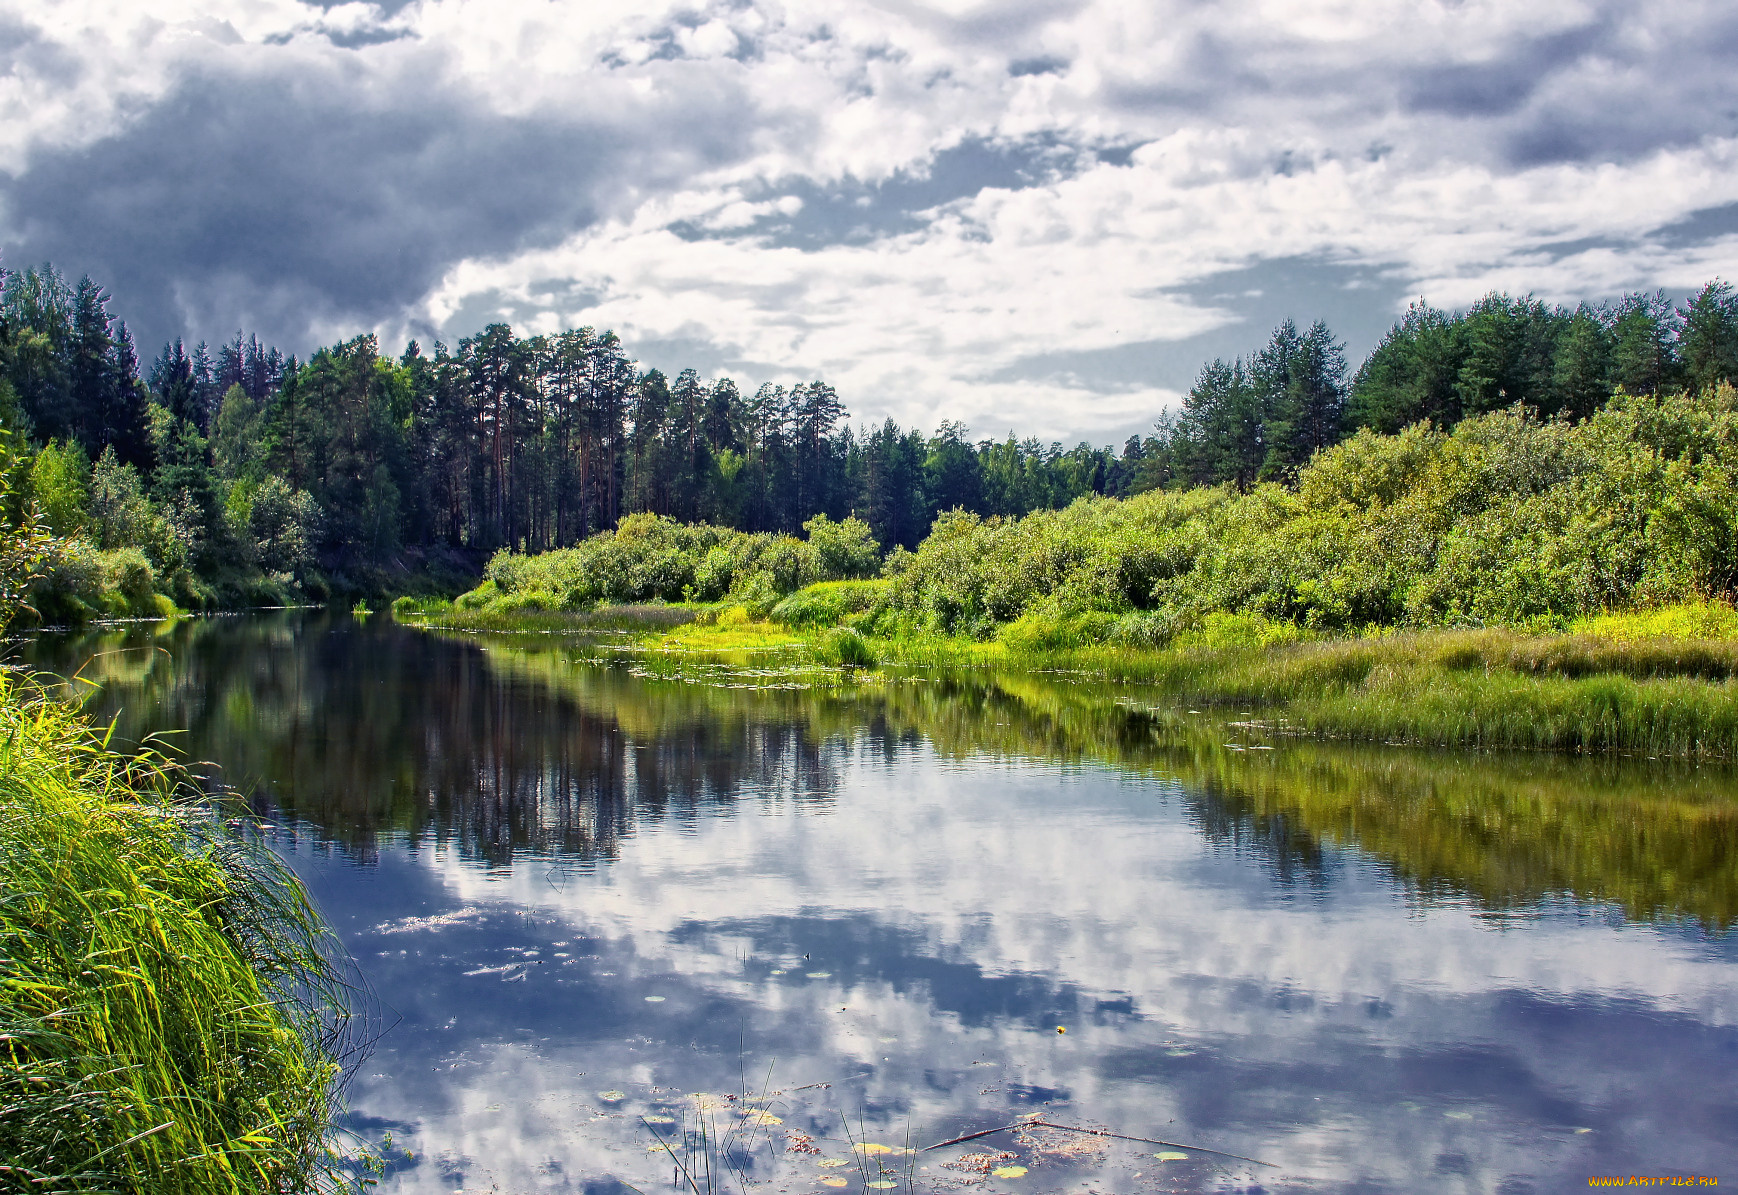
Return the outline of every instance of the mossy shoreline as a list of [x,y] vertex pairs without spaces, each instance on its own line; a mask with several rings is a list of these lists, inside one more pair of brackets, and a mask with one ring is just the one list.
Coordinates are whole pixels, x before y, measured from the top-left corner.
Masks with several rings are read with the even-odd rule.
[[[763,618],[732,603],[602,606],[589,611],[503,610],[401,601],[393,610],[400,621],[432,630],[500,635],[566,635],[586,644],[598,659],[631,659],[638,668],[679,678],[696,663],[753,670],[776,658],[895,671],[906,669],[989,669],[1067,674],[1128,685],[1132,697],[1174,705],[1210,705],[1258,719],[1277,733],[1424,746],[1738,759],[1738,620],[1724,604],[1708,603],[1585,620],[1567,633],[1538,633],[1500,628],[1387,632],[1358,636],[1306,639],[1259,620],[1227,620],[1215,628],[1155,649],[1106,643],[1048,646],[1006,633],[991,641],[936,634],[878,636],[853,630],[848,613],[838,622],[791,613],[826,605],[824,585],[788,597]],[[861,646],[841,660],[840,641],[847,636]]]
[[0,674],[0,1035],[0,1191],[299,1192],[332,1189],[345,1181],[329,1135],[338,1104],[348,1005],[338,948],[293,873],[244,824],[224,821],[201,799],[180,766],[150,752],[120,757],[77,714],[16,675]]

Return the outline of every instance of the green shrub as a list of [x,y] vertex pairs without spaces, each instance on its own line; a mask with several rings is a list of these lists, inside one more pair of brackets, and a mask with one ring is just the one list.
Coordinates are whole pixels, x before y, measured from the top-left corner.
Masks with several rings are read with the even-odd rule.
[[703,524],[681,524],[661,515],[637,514],[624,517],[615,531],[598,534],[570,548],[527,556],[502,549],[491,559],[485,571],[491,591],[474,590],[465,609],[497,608],[504,594],[534,594],[538,609],[588,610],[600,603],[619,603],[740,600],[753,605],[761,617],[782,597],[809,583],[872,577],[881,569],[880,553],[866,524],[852,517],[836,523],[820,515],[805,524],[809,539],[766,533],[749,533]]
[[874,667],[878,661],[873,651],[858,632],[849,627],[835,627],[824,634],[815,648],[816,658],[825,663],[850,667]]
[[453,602],[455,608],[461,610],[478,610],[487,608],[499,595],[500,591],[496,581],[491,576],[474,589],[456,597]]
[[791,627],[800,629],[832,626],[843,622],[847,616],[872,610],[885,595],[888,582],[877,581],[831,581],[810,585],[784,598],[771,608],[770,617]]
[[914,555],[890,566],[889,607],[911,628],[984,638],[1036,611],[1050,611],[1003,640],[1030,646],[1073,638],[1069,616],[1095,610],[1115,616],[1112,642],[1156,646],[1207,626],[1209,616],[1227,614],[1257,618],[1254,624],[1218,624],[1207,636],[1274,635],[1271,626],[1293,627],[1300,634],[1360,632],[1368,628],[1500,625],[1553,630],[1617,609],[1672,606],[1738,591],[1738,394],[1725,387],[1695,396],[1618,397],[1584,422],[1541,421],[1517,409],[1467,419],[1446,434],[1422,424],[1389,437],[1366,431],[1320,453],[1301,470],[1295,490],[1271,483],[1241,494],[1229,488],[1143,494],[1126,502],[1086,496],[1067,508],[1010,520],[946,511]]
[[997,640],[1011,651],[1019,653],[1045,652],[1089,646],[1107,641],[1118,620],[1114,615],[1101,611],[1090,611],[1069,615],[1050,606],[1029,611],[1014,621],[1003,625],[997,633]]

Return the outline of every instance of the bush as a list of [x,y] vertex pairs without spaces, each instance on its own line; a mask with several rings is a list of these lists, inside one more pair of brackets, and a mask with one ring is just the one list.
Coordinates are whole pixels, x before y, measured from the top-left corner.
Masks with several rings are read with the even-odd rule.
[[1040,652],[1083,647],[1107,641],[1117,620],[1113,615],[1100,611],[1090,611],[1072,615],[1064,614],[1052,607],[1030,611],[1014,621],[1004,625],[997,634],[997,640],[1013,652]]
[[835,627],[824,634],[815,649],[816,658],[825,663],[850,667],[874,667],[878,661],[873,651],[858,632],[849,627]]
[[[739,600],[763,617],[781,597],[806,584],[874,576],[880,569],[880,553],[866,524],[852,517],[836,524],[822,515],[805,524],[810,539],[764,533],[749,533],[703,524],[683,525],[661,515],[639,514],[624,517],[615,531],[600,533],[570,548],[529,555],[500,550],[484,570],[492,590],[474,590],[460,609],[588,609],[602,602],[617,603]],[[512,595],[533,595],[514,599],[521,605],[501,605]]]
[[801,629],[833,626],[843,622],[848,615],[863,613],[872,609],[881,601],[887,590],[886,581],[831,581],[810,585],[781,600],[771,609],[770,617],[791,627]]
[[[1367,628],[1500,625],[1556,630],[1615,609],[1680,606],[1738,590],[1738,394],[1725,386],[1697,396],[1618,397],[1584,422],[1542,421],[1516,408],[1467,419],[1446,434],[1421,424],[1389,437],[1366,431],[1320,453],[1301,470],[1295,490],[1271,483],[1241,494],[1229,488],[1146,494],[1124,501],[1087,497],[1060,511],[1040,511],[1014,521],[946,511],[916,552],[893,568],[887,602],[897,619],[915,628],[984,637],[1034,614],[1003,640],[1029,649],[1079,638],[1071,617],[1093,610],[1113,616],[1112,640],[1158,646],[1186,632],[1272,641],[1280,624],[1304,633],[1361,631]],[[1208,623],[1214,615],[1248,616],[1255,623]]]

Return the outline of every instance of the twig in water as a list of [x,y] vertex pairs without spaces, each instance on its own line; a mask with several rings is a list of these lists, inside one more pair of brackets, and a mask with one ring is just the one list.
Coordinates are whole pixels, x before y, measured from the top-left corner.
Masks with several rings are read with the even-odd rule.
[[979,1131],[934,1144],[918,1152],[925,1152],[967,1142],[997,1133],[1027,1126],[1031,1122],[1018,1122],[1016,1123]]
[[1245,1156],[1188,1144],[1116,1134],[1103,1130],[1057,1124],[1043,1120],[1030,1120],[1013,1127],[1042,1127],[1120,1140],[1164,1146],[1230,1158],[1272,1168],[1281,1168],[1277,1165]]
[[1058,1124],[1044,1120],[1023,1120],[1011,1124],[983,1130],[925,1147],[924,1152],[963,1143],[1004,1131],[1041,1127],[1112,1139],[1163,1146],[1229,1158],[1278,1169],[1278,1165],[1245,1156],[1184,1143],[1117,1134],[1102,1130]]

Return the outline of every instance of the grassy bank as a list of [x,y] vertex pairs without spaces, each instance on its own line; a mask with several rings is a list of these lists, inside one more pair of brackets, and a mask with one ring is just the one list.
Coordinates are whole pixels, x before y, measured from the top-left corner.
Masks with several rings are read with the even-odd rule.
[[1222,617],[1159,648],[1113,643],[1052,645],[1010,633],[990,641],[932,633],[876,634],[872,611],[839,612],[838,586],[816,586],[785,599],[764,619],[754,619],[747,607],[717,604],[599,608],[586,613],[522,612],[400,604],[402,619],[432,628],[505,634],[531,632],[576,634],[599,659],[631,654],[640,669],[674,677],[700,677],[718,669],[761,669],[772,662],[892,667],[983,668],[1074,674],[1131,686],[1144,699],[1244,712],[1291,733],[1421,745],[1724,758],[1738,757],[1738,617],[1723,603],[1697,603],[1632,615],[1587,618],[1561,634],[1502,629],[1405,631],[1348,637],[1304,637],[1296,627],[1251,617]]
[[327,1138],[340,1071],[333,1055],[344,1020],[344,989],[331,961],[332,942],[293,875],[261,844],[178,797],[185,780],[173,765],[149,756],[125,760],[111,755],[75,714],[11,677],[0,676],[0,1030],[0,1191],[297,1192],[319,1189],[334,1178]]

